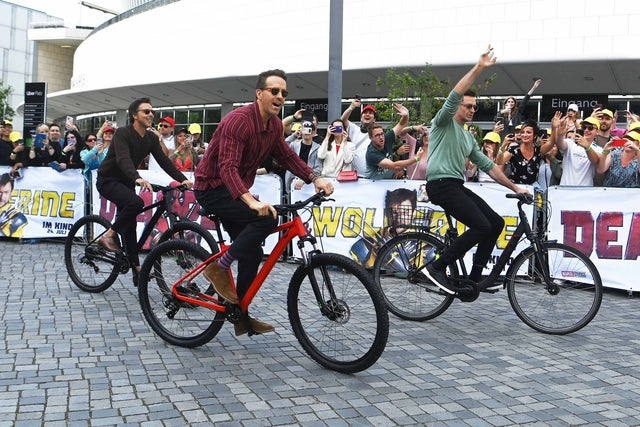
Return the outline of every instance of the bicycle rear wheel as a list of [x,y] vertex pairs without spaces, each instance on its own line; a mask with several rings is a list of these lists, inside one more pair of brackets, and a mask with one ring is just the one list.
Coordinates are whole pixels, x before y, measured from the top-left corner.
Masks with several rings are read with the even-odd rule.
[[[209,253],[201,247],[191,243],[180,240],[170,240],[156,246],[150,251],[142,265],[138,287],[138,293],[141,306],[144,315],[151,328],[164,340],[173,345],[190,348],[202,345],[210,341],[220,331],[225,319],[225,313],[212,310],[180,301],[171,294],[173,284],[203,261],[210,257]],[[209,282],[200,274],[193,280],[187,283],[182,283],[193,293],[209,292]]]
[[[373,271],[374,281],[380,286],[389,310],[395,315],[405,320],[424,321],[434,318],[443,313],[450,306],[454,299],[452,295],[445,293],[424,275],[425,255],[435,248],[442,248],[445,244],[435,237],[425,233],[411,232],[396,236],[384,244],[377,253]],[[448,276],[453,277],[458,277],[458,271],[455,265],[448,267]]]
[[115,281],[118,276],[120,268],[120,256],[106,250],[96,242],[96,239],[112,226],[108,221],[99,215],[88,215],[81,218],[73,224],[65,241],[64,254],[65,265],[70,278],[77,287],[85,291],[94,293],[101,292],[109,288]]
[[339,254],[328,253],[313,255],[309,266],[300,266],[294,273],[290,282],[287,299],[289,318],[294,334],[307,353],[319,364],[331,370],[346,373],[358,372],[368,368],[376,362],[384,350],[387,341],[389,324],[388,313],[379,289],[372,280],[367,271],[352,260]]
[[[533,329],[544,333],[561,335],[574,332],[586,326],[597,314],[602,301],[603,287],[598,270],[588,257],[576,249],[564,244],[551,242],[542,242],[543,249],[537,254],[533,247],[526,249],[516,257],[506,275],[507,291],[512,308],[521,320]],[[551,284],[544,283],[542,268],[547,269]]]

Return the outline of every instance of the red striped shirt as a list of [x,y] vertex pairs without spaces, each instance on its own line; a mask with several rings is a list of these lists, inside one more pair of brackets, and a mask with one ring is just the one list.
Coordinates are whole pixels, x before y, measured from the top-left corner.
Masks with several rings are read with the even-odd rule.
[[209,188],[216,188],[223,185],[227,188],[234,199],[239,198],[242,194],[247,193],[254,182],[257,170],[267,157],[271,156],[281,165],[308,183],[314,178],[313,170],[284,142],[282,121],[275,115],[269,119],[265,128],[262,123],[257,101],[252,104],[241,107],[231,112],[223,118],[215,132],[202,159],[196,168],[194,190],[205,190]]

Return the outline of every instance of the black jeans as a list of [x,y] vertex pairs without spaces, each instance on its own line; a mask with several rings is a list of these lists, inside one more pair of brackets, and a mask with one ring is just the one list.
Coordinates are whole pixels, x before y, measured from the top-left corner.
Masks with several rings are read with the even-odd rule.
[[[464,181],[455,179],[438,179],[427,182],[426,187],[429,200],[440,206],[455,219],[466,225],[468,229],[458,237],[452,245],[444,251],[434,263],[435,269],[443,269],[452,262],[464,256],[474,245],[478,244],[474,258],[472,272],[480,275],[480,267],[484,267],[489,259],[496,242],[504,227],[504,220],[480,197],[464,186]],[[472,280],[478,280],[480,277],[471,277]]]
[[263,256],[262,244],[266,237],[274,230],[279,222],[270,215],[266,216],[258,216],[256,212],[252,210],[241,200],[232,198],[226,187],[221,186],[213,189],[195,191],[196,199],[205,209],[218,215],[222,223],[232,240],[229,250],[229,254],[238,261],[238,272],[236,280],[237,293],[239,298],[243,297],[256,275]]
[[96,187],[99,193],[108,200],[114,203],[117,207],[117,211],[116,218],[112,225],[112,229],[122,236],[123,243],[129,260],[132,266],[140,266],[138,253],[137,240],[137,234],[136,230],[137,226],[136,218],[144,206],[144,201],[135,193],[135,184],[130,184],[114,179],[97,177]]

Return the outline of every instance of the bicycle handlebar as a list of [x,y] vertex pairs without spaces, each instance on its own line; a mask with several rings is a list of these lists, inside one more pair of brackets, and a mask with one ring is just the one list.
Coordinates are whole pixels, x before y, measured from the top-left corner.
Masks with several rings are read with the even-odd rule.
[[505,195],[506,198],[516,199],[520,202],[526,204],[532,204],[534,200],[533,196],[531,194],[523,193],[510,193]]
[[182,184],[175,186],[164,186],[156,184],[151,184],[152,190],[155,192],[161,192],[165,193],[174,190],[183,191],[189,188]]
[[325,193],[322,191],[314,194],[306,200],[300,201],[290,204],[281,204],[273,205],[274,209],[280,214],[282,214],[299,210],[305,207],[310,204],[319,205],[323,202],[335,200],[330,198],[325,197]]

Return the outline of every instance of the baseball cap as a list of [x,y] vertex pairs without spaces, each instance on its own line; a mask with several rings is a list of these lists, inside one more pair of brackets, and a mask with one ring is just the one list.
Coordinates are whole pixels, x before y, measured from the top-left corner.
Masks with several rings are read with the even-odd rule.
[[298,122],[299,123],[293,123],[291,126],[291,131],[294,132],[298,130],[302,125],[302,124]]
[[183,133],[189,135],[190,133],[187,128],[183,128],[179,129],[176,133],[176,135]]
[[11,132],[9,137],[11,142],[16,142],[22,139],[22,133],[17,131],[12,131],[14,132]]
[[590,116],[580,122],[581,126],[582,125],[586,123],[594,125],[597,129],[600,129],[600,122],[595,118]]
[[614,117],[614,113],[610,110],[609,109],[605,109],[600,112],[604,115],[610,116],[608,117],[612,118]]
[[8,120],[3,120],[3,126],[7,125],[12,126],[13,126],[12,122]]
[[623,136],[624,138],[631,139],[635,141],[640,141],[640,132],[636,131],[630,131]]
[[172,117],[166,116],[167,117],[162,117],[160,120],[160,122],[164,122],[168,123],[171,127],[175,127],[175,121]]
[[640,130],[640,122],[634,122],[629,125],[629,131],[632,131],[637,129]]
[[375,107],[371,105],[367,105],[362,109],[361,113],[364,113],[366,111],[370,111],[375,114],[376,112],[376,111]]
[[494,143],[500,143],[501,139],[499,134],[495,132],[489,132],[483,137],[483,141],[490,141]]
[[197,123],[191,123],[188,128],[188,132],[192,134],[197,133],[202,133],[201,126]]
[[577,112],[579,111],[579,107],[574,103],[568,105],[567,110],[571,110]]
[[115,132],[115,129],[113,128],[114,127],[108,126],[103,129],[103,133],[110,132]]

